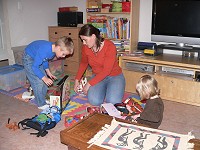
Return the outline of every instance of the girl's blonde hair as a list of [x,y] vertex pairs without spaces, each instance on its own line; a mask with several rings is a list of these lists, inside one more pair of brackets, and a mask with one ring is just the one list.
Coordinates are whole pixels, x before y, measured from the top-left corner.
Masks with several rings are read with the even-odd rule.
[[73,41],[70,37],[64,36],[60,38],[55,42],[55,46],[60,46],[61,48],[61,50],[65,51],[69,51],[71,55],[74,51],[74,45]]
[[157,95],[159,95],[160,91],[158,87],[158,83],[157,82],[154,78],[149,75],[145,75],[141,77],[136,86],[136,90],[137,92],[140,96],[141,100],[148,99],[149,99],[154,96]]

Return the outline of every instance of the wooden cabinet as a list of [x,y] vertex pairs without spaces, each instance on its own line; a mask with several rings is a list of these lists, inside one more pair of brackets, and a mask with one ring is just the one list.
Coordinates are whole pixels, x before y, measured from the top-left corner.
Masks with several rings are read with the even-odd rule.
[[65,27],[51,26],[48,28],[49,32],[49,41],[56,42],[60,37],[67,36],[71,37],[74,43],[74,52],[72,56],[68,57],[64,60],[64,72],[67,74],[76,74],[78,70],[79,65],[81,56],[81,50],[82,44],[81,40],[80,40],[78,35],[80,28],[78,27]]
[[[109,12],[108,10],[106,13],[105,9],[102,9],[104,3],[104,5],[110,4],[113,5],[113,4],[112,0],[87,0],[87,8],[95,7],[99,7],[100,12],[87,12],[87,23],[92,23],[92,22],[100,28],[103,24],[104,31],[106,35],[105,37],[117,42],[118,43],[122,42],[122,44],[126,43],[127,40],[129,44],[127,44],[128,48],[125,47],[124,50],[126,51],[120,50],[119,49],[118,54],[120,54],[124,52],[129,52],[129,53],[134,49],[136,49],[138,41],[139,29],[139,16],[140,0],[130,0],[130,12],[112,12],[112,10]],[[100,19],[98,20],[94,18],[91,19],[91,16],[105,16],[111,18],[117,18],[117,19],[122,18],[126,18],[130,21],[129,22],[130,25],[128,30],[126,27],[125,31],[128,35],[127,31],[129,31],[130,36],[127,37],[129,38],[119,37],[119,35],[116,39],[116,36],[109,38],[111,37],[107,36],[107,35],[109,31],[108,23],[108,19]],[[111,23],[113,23],[116,30],[114,29],[112,31],[113,34],[117,29],[118,30],[117,33],[119,33],[118,27],[119,28],[120,28],[118,23],[114,24],[114,22]],[[122,27],[121,30],[123,30]]]
[[163,99],[189,104],[200,106],[200,82],[197,81],[198,76],[200,76],[200,61],[195,58],[189,58],[171,54],[163,54],[163,55],[152,57],[154,56],[144,56],[138,57],[124,56],[120,57],[120,65],[122,68],[125,76],[126,82],[126,92],[135,92],[135,87],[140,77],[146,74],[152,75],[158,82],[161,92],[160,94]]

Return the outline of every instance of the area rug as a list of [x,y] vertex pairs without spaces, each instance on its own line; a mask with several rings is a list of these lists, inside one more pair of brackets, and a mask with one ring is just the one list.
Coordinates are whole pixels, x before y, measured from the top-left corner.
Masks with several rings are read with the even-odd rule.
[[9,91],[1,90],[0,88],[0,93],[7,95],[7,96],[14,97],[14,98],[25,102],[29,102],[29,100],[28,99],[24,99],[22,98],[22,94],[27,91],[27,89],[29,86],[29,84],[27,84],[22,87]]
[[90,147],[94,144],[107,149],[114,150],[118,149],[125,150],[137,149],[138,150],[186,150],[193,147],[193,145],[187,142],[191,139],[195,137],[191,135],[190,134],[186,135],[169,132],[161,130],[144,127],[130,124],[119,122],[114,119],[113,119],[111,123],[111,125],[105,125],[93,138],[88,141],[89,147]]
[[[91,105],[88,103],[87,96],[80,95],[75,93],[73,89],[74,83],[74,77],[72,76],[69,77],[70,83],[70,101],[66,108],[65,109],[62,114],[65,115],[72,116],[77,115],[81,115],[79,114],[85,115],[86,113],[86,108]],[[36,105],[35,100],[36,99],[27,100],[29,99],[24,99],[22,98],[22,94],[28,90],[29,84],[27,84],[23,87],[20,87],[20,88],[9,91],[0,90],[0,93],[2,93],[8,96],[14,97],[14,98],[22,101],[31,103],[35,105]],[[56,87],[57,83],[66,75],[59,72],[55,72],[56,75],[59,80],[55,81],[53,86],[50,87],[47,94],[48,98],[51,95],[55,95],[55,93],[57,86]],[[127,99],[128,97],[132,97],[135,101],[140,102],[140,100],[139,96],[136,95],[131,93],[125,92],[124,95],[123,100]]]

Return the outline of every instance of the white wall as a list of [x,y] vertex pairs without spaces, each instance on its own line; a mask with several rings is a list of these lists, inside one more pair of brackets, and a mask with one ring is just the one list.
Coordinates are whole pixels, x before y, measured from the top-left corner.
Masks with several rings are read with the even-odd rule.
[[51,25],[57,25],[56,23],[57,19],[57,15],[58,7],[60,3],[56,0],[7,0],[8,6],[8,11],[9,23],[11,39],[11,46],[19,46],[30,43],[32,41],[38,39],[48,39],[48,29],[47,27]]
[[152,9],[152,0],[140,0],[140,14],[139,29],[139,41],[148,42],[152,41],[151,40],[151,25],[152,11],[151,13]]
[[[6,3],[2,6],[6,7],[7,13],[6,12],[8,30],[7,31],[7,37],[6,37],[8,45],[7,47],[9,55],[9,59],[10,63],[14,62],[11,47],[21,46],[22,45],[26,45],[32,41],[39,39],[44,39],[48,40],[48,26],[57,25],[57,12],[59,7],[73,6],[77,6],[79,11],[81,11],[84,13],[83,16],[84,23],[86,23],[86,0],[0,0]],[[140,11],[139,34],[139,41],[151,42],[151,20],[152,0],[140,0]],[[2,54],[0,50],[0,57]]]
[[14,63],[14,58],[12,52],[11,47],[21,46],[22,45],[26,45],[31,42],[35,40],[42,39],[48,40],[48,26],[55,25],[57,25],[57,14],[58,8],[60,5],[60,1],[58,0],[3,0],[4,4],[4,10],[6,17],[5,24],[7,27],[7,38],[6,36],[7,42],[7,49],[9,56],[8,56],[10,64]]
[[5,25],[3,20],[4,20],[3,4],[3,0],[0,0],[0,60],[3,60],[8,58],[8,51],[7,53],[5,42],[6,44],[6,38]]

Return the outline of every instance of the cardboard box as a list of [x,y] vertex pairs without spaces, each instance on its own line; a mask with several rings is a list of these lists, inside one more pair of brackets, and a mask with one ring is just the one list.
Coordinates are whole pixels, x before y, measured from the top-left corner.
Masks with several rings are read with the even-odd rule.
[[8,91],[24,86],[26,83],[26,78],[25,71],[23,67],[24,66],[21,66],[16,64],[14,65],[7,66],[3,67],[0,67],[0,89],[7,91]]
[[59,12],[73,11],[78,11],[78,7],[74,7],[76,6],[72,7],[61,7],[59,8]]

